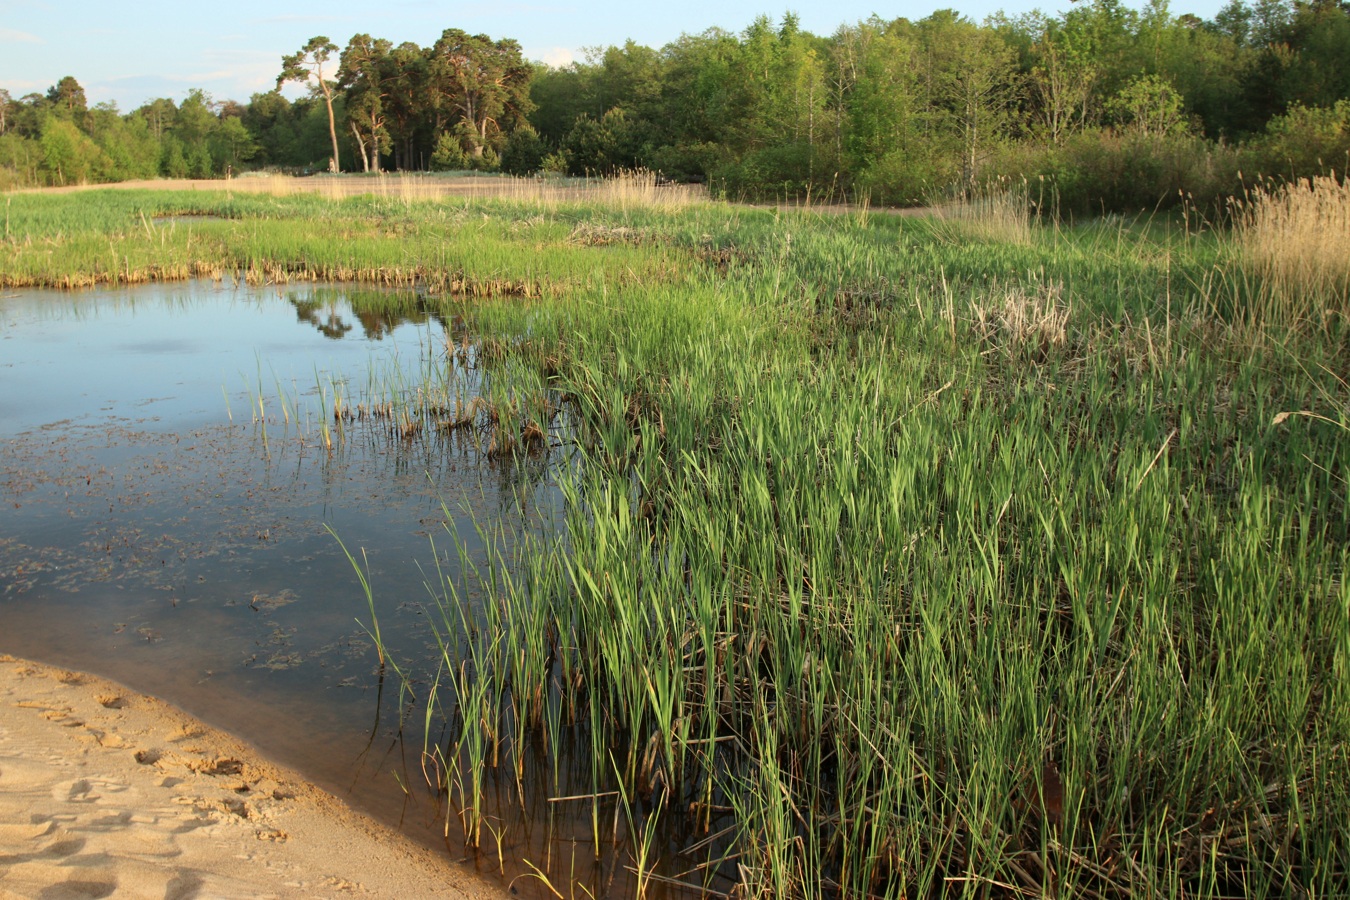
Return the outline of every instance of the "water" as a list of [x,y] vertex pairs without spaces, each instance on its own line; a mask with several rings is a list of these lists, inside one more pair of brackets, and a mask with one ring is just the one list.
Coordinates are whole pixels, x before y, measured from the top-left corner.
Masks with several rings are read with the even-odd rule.
[[[396,660],[414,670],[435,660],[427,580],[458,565],[447,525],[465,539],[470,558],[483,558],[475,526],[549,530],[560,520],[561,501],[551,476],[558,454],[491,459],[473,430],[402,432],[395,421],[366,416],[337,425],[333,402],[370,407],[430,377],[450,396],[471,397],[485,387],[470,344],[455,324],[411,301],[401,315],[356,314],[344,288],[252,288],[199,283],[82,293],[28,292],[0,296],[0,650],[94,672],[158,696],[253,743],[266,754],[419,839],[459,850],[455,833],[443,838],[445,810],[423,791],[401,789],[422,783],[413,715],[399,740],[399,684],[381,677],[365,594],[334,534],[368,567],[381,635]],[[487,872],[496,859],[476,861]]]

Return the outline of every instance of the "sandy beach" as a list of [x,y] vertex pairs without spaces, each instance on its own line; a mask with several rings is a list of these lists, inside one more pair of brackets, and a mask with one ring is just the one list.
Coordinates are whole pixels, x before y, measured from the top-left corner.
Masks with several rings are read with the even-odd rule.
[[265,761],[248,746],[162,702],[97,677],[0,654],[0,899],[148,898],[178,900],[191,898],[414,897],[486,898],[503,896],[504,892],[355,811],[292,772]]

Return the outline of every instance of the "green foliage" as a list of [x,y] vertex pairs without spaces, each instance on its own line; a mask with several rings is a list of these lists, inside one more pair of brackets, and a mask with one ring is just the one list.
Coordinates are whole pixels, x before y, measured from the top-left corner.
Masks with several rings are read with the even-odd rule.
[[42,148],[38,140],[26,137],[16,131],[0,135],[0,190],[34,187],[42,184]]
[[719,186],[730,197],[752,198],[766,196],[786,199],[825,195],[834,184],[828,180],[823,184],[815,182],[815,153],[812,145],[804,141],[793,144],[776,144],[757,150],[750,151],[735,162],[715,170],[714,176]]
[[554,152],[546,155],[541,162],[540,171],[552,175],[566,175],[569,164],[565,154],[561,152]]
[[222,120],[210,139],[211,155],[215,172],[223,172],[229,170],[237,171],[241,165],[254,157],[258,151],[257,143],[239,117],[230,117]]
[[91,136],[107,156],[109,161],[108,180],[146,179],[158,176],[159,145],[144,117],[137,115],[121,117],[115,107],[100,107],[91,111],[89,116]]
[[162,142],[161,172],[168,178],[189,178],[189,167],[182,142],[175,135],[168,135]]
[[533,174],[540,170],[548,153],[548,147],[532,126],[527,123],[516,128],[508,138],[501,154],[500,167],[505,174],[521,176]]
[[461,139],[453,133],[445,132],[438,136],[434,151],[431,158],[432,169],[436,171],[455,171],[469,169],[469,158],[463,148]]
[[615,107],[596,120],[584,114],[577,119],[559,147],[568,160],[570,173],[574,175],[607,175],[618,171],[634,169],[640,164],[642,130],[628,118],[622,108]]
[[1210,214],[1221,213],[1226,199],[1241,193],[1240,156],[1230,147],[1214,144],[1194,135],[1178,134],[1156,137],[1131,132],[1119,133],[1106,129],[1092,129],[1066,139],[1059,145],[1027,145],[1006,148],[993,162],[991,168],[1004,176],[1023,177],[1042,188],[1046,210],[1053,213],[1099,213],[1124,210],[1152,211],[1190,203]]
[[84,184],[100,180],[110,171],[111,163],[99,147],[70,121],[52,114],[43,124],[40,141],[42,157],[41,168],[49,182],[58,185]]
[[368,34],[354,35],[343,51],[339,66],[339,86],[345,90],[345,117],[358,141],[363,171],[380,171],[379,157],[391,148],[392,140],[385,124],[385,97],[389,84],[396,78],[391,41],[372,39]]
[[954,155],[942,153],[938,147],[917,140],[910,143],[910,149],[886,152],[871,160],[867,166],[856,172],[853,179],[854,192],[859,196],[881,205],[913,206],[923,204],[944,186],[954,183],[958,177],[957,161]]
[[447,29],[427,53],[426,85],[432,107],[465,135],[470,156],[478,158],[487,146],[496,147],[508,130],[523,122],[532,107],[528,92],[533,69],[523,61],[519,44],[511,39],[493,40],[484,34],[470,35],[460,29]]
[[1248,147],[1247,171],[1281,178],[1298,179],[1324,174],[1329,170],[1343,174],[1350,170],[1350,100],[1340,100],[1330,108],[1312,108],[1296,105],[1284,115],[1273,118],[1267,126],[1265,133],[1254,139]]
[[85,93],[82,87],[73,76],[65,76],[47,92],[46,98],[53,113],[72,121],[82,123],[83,117],[87,110],[87,102]]
[[[312,86],[311,95],[291,102],[276,92],[255,95],[247,105],[217,102],[195,90],[178,103],[163,97],[134,111],[146,124],[119,128],[115,109],[88,108],[78,81],[67,77],[44,94],[0,98],[0,133],[39,141],[47,117],[66,119],[101,148],[110,161],[78,168],[94,180],[143,176],[153,166],[166,173],[214,176],[252,166],[311,172],[342,157],[363,171],[467,168],[528,173],[545,164],[577,174],[644,168],[678,180],[705,182],[735,197],[867,196],[880,203],[915,203],[1006,175],[1044,176],[1055,184],[1064,210],[1134,210],[1166,205],[1185,195],[1212,207],[1243,189],[1233,159],[1247,177],[1305,175],[1347,166],[1344,106],[1350,99],[1350,9],[1343,3],[1290,0],[1232,0],[1210,21],[1174,12],[1161,0],[1135,10],[1119,0],[1085,0],[1058,14],[994,15],[980,25],[948,9],[918,20],[869,18],[823,37],[804,32],[795,16],[757,18],[739,35],[715,27],[654,49],[632,42],[588,50],[584,61],[556,69],[523,61],[518,43],[448,28],[430,48],[357,33],[343,50],[321,35],[283,59],[278,85],[294,80]],[[14,142],[7,183],[51,182],[66,176],[48,165],[35,174]]]
[[1159,137],[1186,133],[1187,127],[1183,114],[1184,106],[1183,98],[1169,83],[1154,74],[1134,78],[1106,104],[1106,111],[1125,129],[1144,138]]
[[339,48],[325,36],[314,36],[297,52],[283,57],[281,71],[275,84],[278,90],[287,82],[314,83],[317,91],[323,97],[327,113],[331,147],[328,170],[335,173],[341,170],[339,146],[336,129],[336,113],[334,107],[334,91],[336,84],[325,77],[325,68],[329,66],[331,56]]

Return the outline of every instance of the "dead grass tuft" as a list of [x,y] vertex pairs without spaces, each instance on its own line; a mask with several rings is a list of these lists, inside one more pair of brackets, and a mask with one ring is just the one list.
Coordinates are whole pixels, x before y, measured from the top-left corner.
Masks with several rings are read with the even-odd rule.
[[932,204],[932,211],[937,223],[937,232],[940,237],[952,241],[970,239],[1030,246],[1033,240],[1032,205],[1026,181],[1001,180],[969,188],[955,196]]
[[1350,179],[1324,176],[1297,181],[1276,188],[1258,187],[1237,207],[1232,236],[1243,268],[1256,282],[1244,313],[1257,324],[1296,328],[1309,324],[1325,328],[1333,317],[1350,317]]
[[1043,359],[1053,350],[1062,348],[1067,344],[1070,307],[1063,299],[1062,285],[1044,282],[1030,289],[1022,285],[1012,287],[988,304],[974,306],[974,327],[981,341],[990,348],[1002,350],[1010,355],[1028,352],[1035,358]]
[[581,222],[575,226],[568,239],[570,243],[583,246],[606,246],[616,244],[639,245],[653,241],[654,237],[649,229],[606,225],[602,223]]

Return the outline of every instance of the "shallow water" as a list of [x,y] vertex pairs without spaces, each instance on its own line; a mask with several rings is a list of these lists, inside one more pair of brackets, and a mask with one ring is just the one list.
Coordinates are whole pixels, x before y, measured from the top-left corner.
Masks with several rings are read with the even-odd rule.
[[[428,842],[441,841],[445,812],[429,797],[399,787],[422,780],[415,759],[421,740],[398,741],[399,685],[380,677],[367,600],[334,534],[368,566],[382,639],[403,666],[432,665],[428,581],[458,565],[446,525],[465,539],[470,558],[481,557],[475,526],[548,529],[562,513],[548,455],[530,460],[489,459],[465,430],[406,439],[378,421],[350,422],[339,436],[332,414],[333,396],[374,405],[376,385],[409,385],[430,371],[467,397],[483,386],[470,348],[453,324],[425,311],[394,317],[355,313],[343,288],[262,289],[198,283],[79,293],[25,292],[0,296],[0,650],[95,672],[165,699],[247,740],[358,806]],[[466,349],[447,353],[448,337]]]

